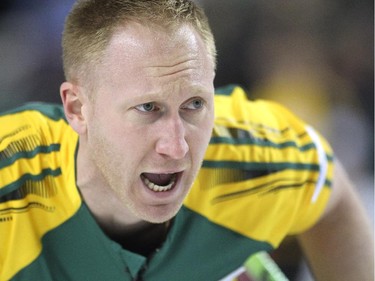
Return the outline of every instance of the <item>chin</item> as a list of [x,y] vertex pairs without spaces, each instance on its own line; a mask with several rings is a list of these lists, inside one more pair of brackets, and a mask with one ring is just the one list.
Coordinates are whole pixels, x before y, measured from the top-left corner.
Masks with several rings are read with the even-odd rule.
[[180,204],[179,206],[171,207],[159,206],[150,208],[147,213],[147,215],[144,211],[143,216],[140,216],[143,220],[148,222],[157,224],[162,223],[164,223],[174,218],[177,213],[180,210],[181,206]]

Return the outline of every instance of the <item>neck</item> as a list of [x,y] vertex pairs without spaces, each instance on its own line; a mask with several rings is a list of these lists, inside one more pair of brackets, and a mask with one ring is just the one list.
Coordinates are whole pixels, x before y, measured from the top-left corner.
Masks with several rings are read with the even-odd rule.
[[[161,246],[166,237],[168,231],[169,223],[155,224],[137,219],[124,208],[116,198],[101,190],[80,188],[83,197],[86,204],[90,210],[95,220],[106,235],[112,240],[120,244],[125,249],[140,254],[144,256],[148,256]],[[95,192],[95,196],[91,194]],[[100,201],[96,199],[100,197]]]
[[113,191],[106,185],[106,181],[93,169],[90,170],[90,163],[86,163],[88,158],[83,157],[84,152],[80,149],[77,156],[77,183],[83,199],[90,210],[94,218],[102,230],[108,237],[121,245],[125,249],[147,256],[154,252],[159,247],[165,239],[168,231],[169,223],[155,224],[141,220],[135,216],[126,209]]
[[108,233],[104,228],[104,231],[110,239],[120,244],[123,248],[147,257],[154,253],[157,249],[161,247],[167,236],[169,228],[169,223],[155,224],[145,222],[145,223],[136,226],[131,229],[126,229],[121,231],[114,232],[113,229],[108,229]]

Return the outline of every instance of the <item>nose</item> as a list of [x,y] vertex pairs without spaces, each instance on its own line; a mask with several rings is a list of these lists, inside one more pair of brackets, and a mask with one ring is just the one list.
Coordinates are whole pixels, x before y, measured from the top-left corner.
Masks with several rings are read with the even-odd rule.
[[176,117],[165,122],[162,128],[158,133],[160,137],[157,140],[155,149],[157,153],[169,157],[173,159],[182,159],[186,155],[189,150],[189,146],[185,139],[186,135],[186,130],[183,122],[180,117]]

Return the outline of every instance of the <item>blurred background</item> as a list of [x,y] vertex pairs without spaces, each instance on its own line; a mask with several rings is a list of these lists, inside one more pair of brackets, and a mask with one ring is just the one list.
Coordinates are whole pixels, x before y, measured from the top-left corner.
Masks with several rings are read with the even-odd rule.
[[[250,98],[272,99],[281,102],[321,132],[333,146],[336,156],[342,161],[359,192],[374,226],[374,2],[367,0],[289,0],[285,1],[269,0],[200,0],[199,2],[205,9],[210,21],[216,39],[218,51],[218,69],[215,84],[220,86],[230,83],[238,83],[246,88]],[[291,280],[300,281],[313,280],[302,257],[296,241],[291,236],[272,256]]]
[[[284,104],[323,133],[333,146],[337,157],[341,159],[358,189],[374,224],[374,56],[374,2],[367,0],[290,0],[286,1],[234,0],[196,0],[204,7],[209,18],[216,39],[218,51],[218,68],[215,83],[217,87],[233,83],[242,85],[247,91],[250,98],[274,99]],[[28,101],[43,101],[60,103],[59,94],[59,86],[64,79],[62,70],[60,40],[65,17],[74,2],[73,0],[56,1],[42,0],[1,0],[0,8],[0,112]],[[309,280],[296,273],[290,278],[294,280]]]

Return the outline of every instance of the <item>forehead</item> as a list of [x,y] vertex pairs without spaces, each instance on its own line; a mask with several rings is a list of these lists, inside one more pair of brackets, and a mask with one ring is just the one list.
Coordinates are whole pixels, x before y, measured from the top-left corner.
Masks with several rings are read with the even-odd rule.
[[204,85],[210,88],[213,82],[214,72],[214,62],[212,58],[208,53],[203,41],[194,28],[187,25],[182,25],[174,29],[167,28],[156,26],[151,27],[137,23],[132,23],[116,29],[95,71],[95,79],[96,90],[100,92],[113,92],[113,95],[121,91],[123,95],[129,96],[152,91],[160,91],[169,87],[195,84]]
[[[166,58],[173,61],[175,56],[179,57],[184,53],[201,58],[208,55],[206,48],[203,41],[193,27],[186,24],[177,27],[171,28],[162,27],[157,25],[151,27],[147,25],[143,25],[138,23],[131,23],[126,26],[117,28],[114,33],[105,51],[104,59],[110,60],[112,62],[118,62],[119,57],[121,57],[129,62],[133,61],[152,65],[162,59]],[[147,58],[146,60],[140,61],[141,58]]]
[[161,76],[175,71],[179,71],[184,67],[190,69],[190,73],[196,77],[196,79],[208,73],[214,72],[214,64],[213,60],[209,55],[203,41],[193,27],[185,24],[173,29],[159,26],[149,26],[136,23],[131,23],[116,29],[104,52],[100,63],[97,67],[96,78],[108,83],[123,83],[126,79],[130,83],[135,83],[137,79],[148,77]]

